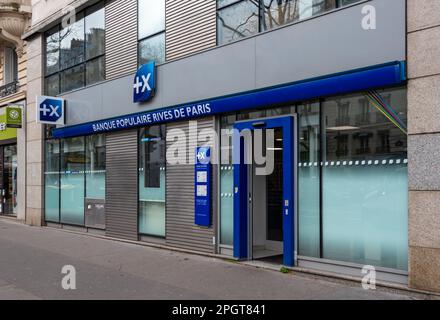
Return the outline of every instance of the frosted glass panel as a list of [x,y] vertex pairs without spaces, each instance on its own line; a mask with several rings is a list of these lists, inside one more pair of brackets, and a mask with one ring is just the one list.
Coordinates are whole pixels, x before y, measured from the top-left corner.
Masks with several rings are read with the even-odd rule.
[[54,173],[46,172],[45,175],[45,220],[53,222],[59,222],[59,172]]
[[323,218],[323,258],[407,270],[408,203],[407,162],[407,135],[406,131],[407,113],[406,89],[391,89],[378,92],[374,91],[362,94],[345,96],[327,100],[322,104],[323,122],[326,126],[324,133],[322,180]]
[[84,179],[85,161],[84,137],[75,137],[77,138],[61,139],[61,148],[62,152],[61,157],[61,202],[60,206],[61,218],[61,222],[68,224],[84,225],[84,209],[85,183]]
[[320,114],[319,103],[313,103],[298,106],[298,113],[299,117],[298,122],[299,141],[298,150],[299,154],[298,179],[298,199],[299,203],[298,207],[299,245],[299,254],[303,256],[320,257],[320,183],[319,152]]
[[220,207],[221,205],[221,217],[220,221],[221,239],[221,244],[229,245],[233,245],[233,169],[232,165],[224,166],[220,166],[221,192],[220,196],[221,200]]
[[106,171],[104,170],[94,170],[90,171],[87,171],[86,177],[87,181],[86,185],[87,187],[86,193],[88,199],[99,199],[104,200],[105,198],[105,189]]
[[139,174],[140,205],[139,226],[139,233],[144,234],[158,236],[165,236],[165,184],[166,172],[164,167],[160,173],[160,188],[145,188],[144,183],[145,179],[143,170],[142,168]]
[[86,137],[86,197],[89,199],[96,199],[105,200],[105,190],[106,168],[106,144],[105,135],[95,135]]
[[84,225],[84,172],[82,171],[80,172],[73,172],[65,174],[61,174],[61,222],[67,224]]
[[232,158],[232,129],[237,117],[235,114],[221,117],[221,130],[220,175],[220,244],[231,246],[233,245],[233,210],[234,203],[233,198],[233,186],[234,184]]
[[323,173],[323,200],[325,204],[323,210],[323,217],[324,257],[330,259],[353,262],[406,270],[407,266],[407,222],[408,203],[407,167],[403,162],[395,165],[396,159],[392,165],[389,160],[385,165],[345,165],[325,167]]
[[50,140],[46,141],[45,156],[45,220],[52,222],[59,222],[59,205],[60,177],[59,163],[60,159],[60,149],[59,140]]

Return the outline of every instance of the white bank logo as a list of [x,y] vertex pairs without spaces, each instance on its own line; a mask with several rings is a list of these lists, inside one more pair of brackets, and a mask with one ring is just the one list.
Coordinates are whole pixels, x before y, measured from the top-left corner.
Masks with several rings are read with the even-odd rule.
[[155,76],[155,62],[151,62],[141,66],[137,72],[134,79],[133,90],[133,100],[135,103],[144,102],[148,101],[154,96],[156,83]]
[[37,120],[38,123],[41,123],[57,125],[64,125],[64,99],[55,97],[43,96],[37,96],[36,110]]

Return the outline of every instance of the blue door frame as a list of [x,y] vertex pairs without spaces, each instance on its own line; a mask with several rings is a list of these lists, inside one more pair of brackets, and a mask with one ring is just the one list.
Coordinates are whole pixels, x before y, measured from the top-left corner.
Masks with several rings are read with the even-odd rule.
[[234,225],[233,232],[234,257],[240,259],[247,259],[249,255],[248,249],[249,245],[248,222],[249,224],[248,209],[248,174],[247,165],[245,162],[245,147],[241,134],[243,130],[268,129],[281,128],[283,132],[283,264],[287,266],[294,266],[295,262],[295,217],[296,213],[295,192],[296,185],[295,181],[296,155],[295,149],[296,143],[295,116],[284,116],[275,118],[259,119],[251,121],[239,122],[234,125],[233,144],[234,184],[234,206],[233,221]]

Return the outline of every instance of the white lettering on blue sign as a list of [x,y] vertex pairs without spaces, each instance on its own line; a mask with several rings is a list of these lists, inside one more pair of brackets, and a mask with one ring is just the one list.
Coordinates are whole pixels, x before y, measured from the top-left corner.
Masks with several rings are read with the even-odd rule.
[[133,127],[136,127],[171,121],[188,119],[190,118],[209,115],[212,111],[212,109],[209,103],[208,103],[185,107],[180,107],[176,109],[155,111],[145,114],[128,116],[116,119],[107,120],[93,124],[92,127],[94,133],[104,132]]

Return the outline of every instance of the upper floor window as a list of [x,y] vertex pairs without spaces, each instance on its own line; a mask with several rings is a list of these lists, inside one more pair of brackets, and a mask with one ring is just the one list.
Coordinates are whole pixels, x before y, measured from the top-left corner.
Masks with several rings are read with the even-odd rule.
[[139,58],[139,65],[141,65],[154,60],[157,63],[163,63],[165,60],[165,0],[138,0],[138,20]]
[[76,15],[75,22],[64,28],[59,25],[55,27],[46,33],[45,40],[46,59],[45,60],[45,92],[49,95],[56,95],[105,80],[105,25],[104,4],[101,2],[84,10]]
[[15,83],[18,79],[18,60],[17,55],[14,49],[10,47],[5,47],[4,50],[4,72],[3,77],[4,81],[4,85]]
[[299,20],[308,18],[336,8],[354,3],[361,0],[217,0],[217,37],[219,45],[231,42],[259,32],[268,30]]

